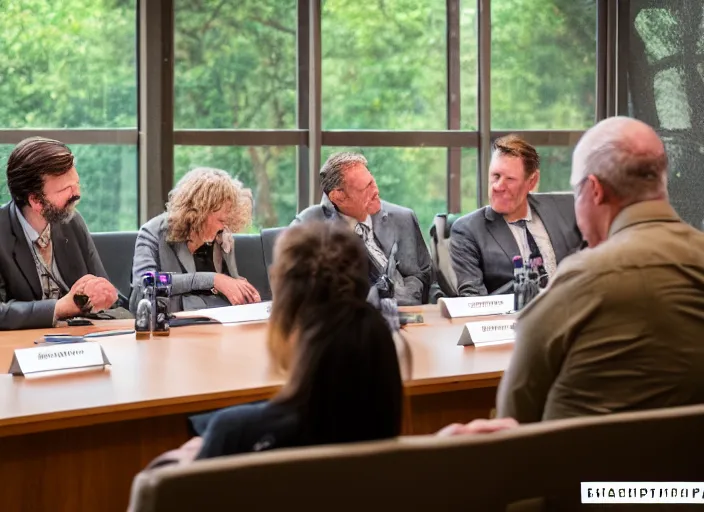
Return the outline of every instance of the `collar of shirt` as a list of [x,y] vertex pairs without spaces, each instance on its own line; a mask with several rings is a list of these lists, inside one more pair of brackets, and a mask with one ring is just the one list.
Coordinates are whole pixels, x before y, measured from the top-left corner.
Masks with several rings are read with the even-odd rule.
[[[340,212],[338,212],[345,222],[349,225],[352,230],[354,230],[359,222],[358,220],[352,217],[345,215]],[[373,226],[371,216],[367,215],[366,219],[362,223],[366,225],[370,230],[373,230]]]
[[620,211],[614,219],[609,230],[609,238],[617,233],[634,225],[646,222],[680,222],[680,218],[668,201],[657,200],[639,202],[629,206]]
[[525,219],[526,223],[531,223],[533,219],[532,218],[532,209],[529,205],[527,212],[527,214],[523,217],[519,219],[509,222],[509,224],[514,224],[520,221]]
[[16,204],[14,205],[16,214],[25,234],[26,237],[31,244],[34,244],[40,236],[40,235],[29,223],[24,216],[22,212]]

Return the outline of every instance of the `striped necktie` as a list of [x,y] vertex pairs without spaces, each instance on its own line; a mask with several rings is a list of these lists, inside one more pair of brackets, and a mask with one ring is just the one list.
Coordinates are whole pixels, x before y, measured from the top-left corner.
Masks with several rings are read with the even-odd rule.
[[374,239],[373,231],[364,223],[358,223],[355,228],[355,233],[361,237],[365,244],[367,251],[372,262],[375,266],[378,273],[383,275],[386,271],[386,268],[388,264],[388,260],[383,252]]

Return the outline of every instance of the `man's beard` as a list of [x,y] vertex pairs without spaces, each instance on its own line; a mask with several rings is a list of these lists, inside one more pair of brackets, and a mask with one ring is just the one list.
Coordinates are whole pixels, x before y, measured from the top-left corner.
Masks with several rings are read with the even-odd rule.
[[72,220],[76,212],[75,205],[80,200],[80,196],[72,196],[66,203],[62,209],[52,204],[43,197],[41,199],[42,209],[41,214],[44,219],[50,224],[60,223],[65,224]]

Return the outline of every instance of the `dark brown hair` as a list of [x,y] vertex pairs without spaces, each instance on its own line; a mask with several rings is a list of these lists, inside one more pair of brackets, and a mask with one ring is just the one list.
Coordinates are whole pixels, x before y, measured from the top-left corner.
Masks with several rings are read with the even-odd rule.
[[529,176],[539,169],[540,165],[540,158],[535,148],[520,137],[514,134],[509,134],[494,141],[493,146],[493,151],[497,151],[502,155],[517,157],[522,160],[524,167],[525,175]]
[[307,444],[339,443],[389,438],[400,434],[403,408],[403,384],[396,345],[389,326],[381,313],[366,301],[369,290],[367,254],[362,240],[345,226],[330,222],[293,226],[285,231],[277,241],[271,273],[273,300],[269,326],[269,351],[276,365],[290,374],[287,383],[273,401],[291,406],[297,411],[302,443]]
[[72,153],[66,145],[58,141],[39,137],[32,137],[24,140],[17,144],[10,155],[7,164],[7,185],[12,198],[19,208],[27,205],[31,196],[43,197],[44,176],[61,176],[70,170],[74,165],[74,158]]
[[389,326],[379,311],[365,301],[341,299],[333,302],[312,307],[299,319],[291,370],[288,382],[274,399],[277,403],[290,405],[297,411],[302,443],[311,445],[319,444],[353,442],[391,438],[400,435],[403,413],[403,382],[396,348]]
[[303,308],[327,303],[343,297],[352,300],[365,301],[369,291],[368,268],[368,259],[365,247],[361,239],[344,226],[331,222],[321,222],[290,227],[278,238],[274,251],[274,261],[270,270],[272,292],[274,297],[269,324],[268,341],[270,352],[278,369],[287,370],[290,353],[289,340],[296,327],[296,320],[303,316]]

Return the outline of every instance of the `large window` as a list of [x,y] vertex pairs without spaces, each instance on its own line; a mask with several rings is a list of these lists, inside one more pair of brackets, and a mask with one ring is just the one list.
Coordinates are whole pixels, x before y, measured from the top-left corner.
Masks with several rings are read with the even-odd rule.
[[323,0],[322,7],[322,124],[324,129],[350,129],[441,130],[446,128],[445,89],[445,35],[446,17],[445,0],[388,0],[384,1]]
[[535,148],[539,154],[541,163],[540,168],[540,179],[538,187],[538,192],[563,192],[571,190],[570,182],[572,153],[572,148],[568,146],[539,146]]
[[175,0],[175,63],[174,76],[175,102],[174,123],[177,128],[232,128],[236,129],[257,128],[296,128],[296,0],[241,0],[235,1]]
[[[111,231],[129,231],[137,228],[137,146],[101,145],[70,145],[75,158],[75,164],[81,183],[81,200],[78,206],[78,210],[84,218],[90,230],[94,232]],[[5,164],[14,145],[0,145],[0,160],[3,164],[2,172],[0,176],[0,204],[4,204],[11,199],[6,184]]]
[[[465,1],[460,3],[461,7],[460,20],[460,77],[461,99],[461,128],[465,130],[477,130],[477,111],[478,89],[477,85],[478,71],[478,48],[477,33],[479,14],[476,2]],[[470,172],[476,168],[476,160],[474,160],[475,167],[465,168],[463,160],[463,168]],[[477,202],[475,197],[472,201]]]
[[538,129],[587,129],[593,124],[595,113],[596,53],[596,0],[492,0],[491,5],[491,120],[493,130]]
[[[3,130],[22,129],[22,136],[30,136],[48,129],[85,129],[86,133],[73,138],[76,142],[70,145],[76,157],[76,164],[83,187],[83,198],[79,207],[91,231],[132,230],[137,227],[137,131],[136,0],[24,0],[20,2],[3,2],[0,18],[0,137]],[[92,142],[99,136],[93,129],[134,129],[134,145],[105,145]],[[5,163],[13,146],[0,138],[0,163],[2,174],[0,181],[0,199],[4,202],[9,199],[5,184]],[[102,139],[116,139],[108,133]],[[55,137],[62,138],[60,130]]]
[[[3,3],[0,19],[0,164],[4,167],[8,151],[20,138],[37,134],[65,140],[75,152],[84,192],[80,210],[92,231],[131,229],[163,211],[168,191],[188,170],[198,166],[218,167],[239,178],[256,196],[252,229],[288,225],[297,212],[320,200],[318,169],[333,150],[356,148],[368,158],[384,199],[415,209],[425,237],[436,212],[469,213],[486,202],[491,140],[509,131],[538,142],[543,163],[540,191],[568,189],[572,143],[606,110],[605,83],[615,72],[606,68],[607,31],[595,29],[609,26],[611,3],[592,0],[178,0],[172,2],[125,0],[23,0]],[[648,64],[657,67],[652,76],[653,112],[669,130],[684,130],[697,123],[689,92],[694,74],[704,74],[704,63],[696,59],[686,69],[675,62],[681,40],[673,35],[686,19],[699,24],[701,9],[669,9],[667,0],[645,2],[633,24],[643,40]],[[0,175],[0,201],[9,199]],[[704,44],[699,38],[692,48],[701,54]]]
[[467,148],[462,150],[461,163],[461,167],[464,171],[461,177],[461,197],[462,211],[466,212],[470,212],[474,210],[479,206],[477,202],[477,189],[476,172],[471,172],[477,170],[477,150],[473,148]]
[[197,167],[213,167],[225,170],[253,191],[254,202],[253,229],[258,230],[262,228],[286,225],[292,221],[296,214],[296,147],[271,147],[183,146],[176,146],[175,151],[175,182],[188,171]]
[[[297,127],[297,0],[245,0],[234,2],[191,0],[175,0],[174,124],[176,129],[243,130],[261,129],[270,130],[292,129]],[[174,154],[174,182],[193,167],[206,166],[224,169],[242,181],[254,194],[255,206],[252,230],[288,224],[296,214],[296,146],[281,146],[272,139],[272,145],[262,146],[176,146]]]
[[137,127],[136,11],[135,0],[23,0],[3,2],[0,18],[0,128],[36,128]]

